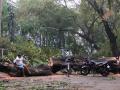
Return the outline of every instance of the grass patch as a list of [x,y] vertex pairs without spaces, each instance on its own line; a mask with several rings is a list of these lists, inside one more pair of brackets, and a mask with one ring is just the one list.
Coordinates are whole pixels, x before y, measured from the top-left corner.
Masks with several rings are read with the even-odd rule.
[[3,82],[0,82],[0,90],[6,90],[4,84],[3,86]]
[[68,84],[66,82],[58,81],[51,81],[53,82],[49,82],[42,84],[38,86],[34,86],[28,89],[31,90],[57,90],[63,88],[65,88]]

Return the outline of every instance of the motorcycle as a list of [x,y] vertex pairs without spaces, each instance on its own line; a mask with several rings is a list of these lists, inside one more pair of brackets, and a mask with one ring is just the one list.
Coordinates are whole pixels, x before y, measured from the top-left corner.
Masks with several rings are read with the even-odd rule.
[[98,73],[102,75],[103,76],[108,76],[109,74],[109,70],[110,66],[108,65],[107,61],[102,62],[98,62],[91,60],[86,60],[84,64],[83,62],[83,65],[81,67],[81,75],[87,75],[91,73],[95,74]]
[[116,62],[118,61],[116,60],[111,60],[109,61],[108,62],[109,67],[110,65],[109,69],[109,73],[110,72],[114,74],[120,73],[120,64]]

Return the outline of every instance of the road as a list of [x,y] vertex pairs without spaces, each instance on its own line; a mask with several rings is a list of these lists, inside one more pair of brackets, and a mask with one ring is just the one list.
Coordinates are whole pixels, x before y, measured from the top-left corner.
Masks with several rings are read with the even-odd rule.
[[[91,75],[87,76],[75,75],[70,75],[70,77],[68,77],[65,75],[56,75],[46,76],[30,77],[10,77],[7,75],[3,73],[1,73],[0,76],[1,80],[0,81],[1,84],[0,85],[7,90],[120,90],[120,75],[111,75],[107,77],[103,77],[99,75],[94,75],[96,76]],[[4,77],[1,77],[2,74],[4,74]]]

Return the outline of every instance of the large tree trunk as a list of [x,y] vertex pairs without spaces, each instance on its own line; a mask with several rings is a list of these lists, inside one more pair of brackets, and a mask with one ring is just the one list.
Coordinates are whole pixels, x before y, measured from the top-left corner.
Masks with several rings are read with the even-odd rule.
[[2,8],[3,0],[0,0],[0,38],[1,36],[1,28],[2,16]]
[[9,16],[8,17],[8,27],[10,40],[12,42],[14,42],[14,37],[15,39],[14,35],[15,37],[15,15],[13,11],[14,6],[13,8],[13,6],[9,4],[8,7]]
[[105,28],[105,30],[109,39],[111,49],[113,56],[119,56],[119,51],[116,40],[117,38],[117,36],[115,36],[110,27],[108,24],[108,22],[104,20],[102,20]]
[[[47,65],[42,64],[36,67],[32,67],[28,68],[31,73],[28,74],[28,76],[43,76],[52,75],[51,67],[50,67]],[[27,73],[26,74],[27,76]]]
[[[25,75],[28,76],[41,76],[52,75],[51,67],[50,66],[41,64],[42,65],[40,65],[36,67],[28,67],[28,70],[31,72],[29,73],[25,68]],[[11,76],[17,76],[17,71],[18,71],[16,67],[12,64],[0,64],[0,72],[4,72],[9,74]]]
[[117,44],[116,38],[117,40],[117,38],[112,30],[112,29],[109,24],[109,21],[105,18],[104,17],[104,13],[105,15],[103,7],[101,7],[97,4],[96,0],[87,0],[87,1],[94,9],[99,15],[100,16],[102,21],[105,28],[105,31],[107,35],[109,40],[112,53],[113,56],[119,56],[119,50]]

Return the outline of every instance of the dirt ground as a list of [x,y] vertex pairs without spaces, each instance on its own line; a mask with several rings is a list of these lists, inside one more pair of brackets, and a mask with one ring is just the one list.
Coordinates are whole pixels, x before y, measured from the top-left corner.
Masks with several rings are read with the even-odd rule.
[[56,75],[46,76],[30,77],[11,77],[8,75],[4,73],[0,73],[0,90],[120,90],[120,75],[111,75],[107,77],[103,77],[99,75],[94,75],[96,76],[91,75],[87,76],[76,75],[72,75],[69,77],[68,77],[65,75]]

